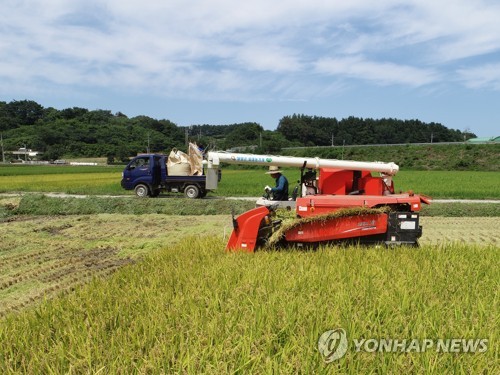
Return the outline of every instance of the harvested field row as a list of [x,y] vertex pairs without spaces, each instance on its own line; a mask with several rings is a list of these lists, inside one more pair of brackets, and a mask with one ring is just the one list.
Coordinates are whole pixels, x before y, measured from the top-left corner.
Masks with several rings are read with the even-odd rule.
[[423,227],[423,235],[420,241],[423,244],[440,244],[444,242],[456,242],[470,244],[489,244],[500,245],[500,234],[499,219],[496,217],[476,217],[472,218],[462,217],[421,217],[421,224]]
[[229,230],[230,220],[227,216],[199,217],[184,217],[157,215],[104,215],[58,217],[13,217],[9,221],[1,223],[0,246],[0,315],[26,307],[50,296],[87,282],[93,278],[106,275],[131,262],[139,256],[148,252],[158,250],[175,243],[186,235],[216,233],[221,234]]
[[65,277],[60,277],[56,279],[52,279],[50,283],[43,287],[36,288],[35,286],[41,284],[37,281],[27,285],[24,287],[31,287],[28,293],[22,295],[14,300],[16,301],[6,301],[0,310],[0,316],[6,315],[10,312],[20,311],[22,309],[38,303],[43,300],[50,298],[64,292],[75,290],[76,287],[83,285],[98,277],[104,277],[114,272],[123,265],[125,265],[115,261],[113,266],[109,266],[96,270],[90,269],[84,272],[80,273],[69,274]]
[[[80,249],[70,249],[70,251],[57,251],[49,252],[46,257],[32,264],[30,269],[18,271],[8,275],[3,275],[0,279],[0,296],[3,302],[0,312],[14,310],[24,306],[35,299],[40,298],[57,290],[73,286],[81,280],[86,280],[106,274],[133,261],[128,257],[118,257],[116,249],[108,247],[88,250]],[[15,290],[29,292],[20,296]]]

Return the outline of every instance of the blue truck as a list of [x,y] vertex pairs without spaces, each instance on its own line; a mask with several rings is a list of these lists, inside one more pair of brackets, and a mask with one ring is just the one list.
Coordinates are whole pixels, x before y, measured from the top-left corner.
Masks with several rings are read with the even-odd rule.
[[131,160],[125,168],[122,174],[121,186],[127,190],[134,190],[137,197],[156,197],[162,192],[168,192],[183,193],[188,198],[202,198],[206,196],[207,192],[216,188],[221,178],[220,169],[214,178],[212,175],[207,179],[205,173],[198,175],[169,175],[167,165],[167,156],[160,154],[143,154],[135,157]]

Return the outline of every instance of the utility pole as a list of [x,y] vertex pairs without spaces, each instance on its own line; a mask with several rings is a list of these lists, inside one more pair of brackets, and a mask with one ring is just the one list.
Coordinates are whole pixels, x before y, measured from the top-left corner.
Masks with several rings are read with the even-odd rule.
[[433,132],[431,132],[431,145],[433,142]]
[[185,144],[188,149],[189,146],[189,127],[186,127],[185,130]]
[[333,148],[334,144],[334,135],[332,132],[331,137],[331,145]]
[[149,155],[150,151],[150,133],[148,130],[147,137],[147,152]]
[[471,132],[469,127],[466,127],[463,132],[464,140],[464,144],[467,140],[467,137],[470,132]]
[[343,140],[342,151],[342,161],[344,158],[344,153],[345,143],[345,139]]
[[3,135],[4,134],[0,133],[0,143],[2,155],[2,162],[5,163],[5,157],[4,148],[3,139]]

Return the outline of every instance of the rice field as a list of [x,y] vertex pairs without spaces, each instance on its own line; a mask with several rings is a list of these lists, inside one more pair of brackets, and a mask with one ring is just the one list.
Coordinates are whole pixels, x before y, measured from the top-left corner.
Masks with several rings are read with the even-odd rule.
[[[232,229],[231,219],[229,215],[182,216],[169,214],[109,214],[54,216],[14,216],[1,224],[0,245],[0,315],[13,311],[18,311],[39,301],[44,298],[85,283],[93,278],[109,274],[126,264],[135,262],[143,255],[175,244],[185,236],[194,235],[202,236],[213,235],[227,239]],[[463,244],[467,245],[496,246],[500,245],[500,232],[497,228],[497,217],[421,217],[421,223],[424,227],[423,236],[420,240],[421,245]]]
[[[197,200],[192,204],[182,199],[58,199],[35,195],[0,198],[0,373],[214,373],[498,373],[499,281],[500,235],[497,206],[471,209],[462,204],[445,209],[431,207],[430,216],[422,216],[423,234],[420,249],[398,248],[323,247],[316,251],[261,251],[254,254],[224,252],[225,242],[232,228],[230,211],[245,209],[245,204],[215,199]],[[42,173],[29,167],[11,174],[0,167],[0,191],[54,191],[91,194],[121,194],[119,170],[67,169],[67,173]],[[432,186],[442,184],[443,193],[433,198],[499,198],[497,172],[402,172],[397,175],[396,186],[432,195]],[[353,339],[385,339],[480,339],[487,343],[487,351],[474,353],[418,352],[357,352]],[[270,179],[262,170],[225,170],[218,194],[233,196],[257,196]],[[318,340],[324,331],[343,327],[350,339],[345,356],[327,365],[318,348]],[[287,171],[291,186],[297,172]]]
[[436,198],[475,199],[500,199],[500,172],[459,171],[402,171],[395,176],[396,188],[405,191],[412,190],[417,193],[424,194]]
[[[454,171],[400,171],[394,178],[396,191],[407,191],[411,190],[419,194],[423,194],[435,198],[474,199],[500,199],[500,172]],[[263,187],[267,185],[273,185],[274,180],[268,175],[264,174],[264,170],[230,170],[223,170],[222,179],[216,194],[223,196],[260,196],[263,192]],[[290,192],[300,178],[300,172],[295,169],[285,169],[284,175],[289,179]]]
[[122,168],[118,169],[115,167],[93,167],[71,166],[27,166],[0,166],[0,192],[62,192],[72,194],[123,194],[126,192],[120,187],[121,173]]
[[[120,185],[122,167],[88,167],[66,166],[0,166],[0,192],[60,192],[74,194],[97,194],[130,195],[134,193],[122,189]],[[400,171],[394,179],[396,190],[406,191],[410,190],[436,198],[474,199],[500,199],[500,172],[456,171]],[[222,169],[222,179],[217,190],[209,196],[262,196],[264,186],[273,185],[274,181],[269,175],[264,174],[265,168],[260,169]],[[291,191],[300,177],[299,169],[285,169]]]
[[[219,236],[202,236],[196,235],[148,253],[140,261],[122,268],[106,279],[98,278],[62,297],[45,301],[36,307],[0,319],[0,370],[4,373],[296,373],[498,373],[498,292],[499,288],[498,247],[447,243],[415,249],[346,248],[330,247],[311,252],[297,251],[263,251],[252,254],[223,252],[224,240]],[[328,365],[318,350],[318,339],[324,331],[342,327],[351,339],[446,339],[457,338],[486,340],[487,351],[473,353],[449,353],[432,350],[388,353],[357,351],[351,341],[344,357]]]

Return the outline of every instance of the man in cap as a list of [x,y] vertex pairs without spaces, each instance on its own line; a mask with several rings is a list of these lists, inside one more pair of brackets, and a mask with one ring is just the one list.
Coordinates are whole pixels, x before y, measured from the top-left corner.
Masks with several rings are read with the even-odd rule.
[[270,166],[268,172],[265,174],[270,174],[276,181],[276,186],[272,188],[270,186],[266,186],[265,189],[266,193],[272,193],[273,199],[279,201],[284,201],[288,200],[288,182],[287,178],[283,175],[281,170],[276,166]]

